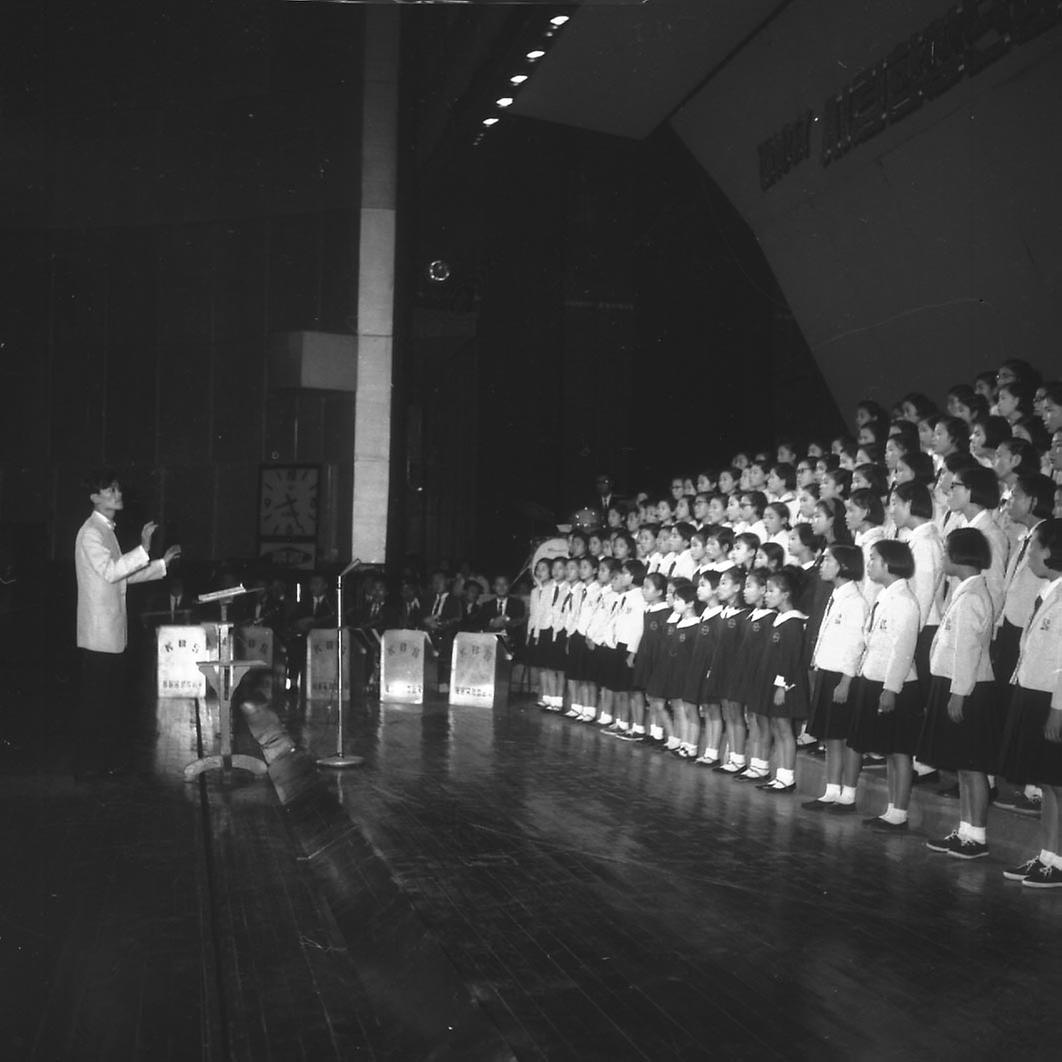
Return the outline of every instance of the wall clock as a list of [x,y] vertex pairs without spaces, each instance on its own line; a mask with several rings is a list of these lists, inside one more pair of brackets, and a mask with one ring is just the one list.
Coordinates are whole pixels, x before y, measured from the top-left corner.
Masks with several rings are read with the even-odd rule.
[[316,540],[318,529],[320,470],[318,466],[302,465],[271,465],[262,467],[260,471],[259,535],[261,539]]

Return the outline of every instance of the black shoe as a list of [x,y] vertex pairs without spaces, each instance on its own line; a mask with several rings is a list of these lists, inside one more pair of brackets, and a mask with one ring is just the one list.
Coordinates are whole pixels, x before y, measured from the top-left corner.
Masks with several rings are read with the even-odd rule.
[[1035,816],[1040,814],[1042,809],[1042,800],[1038,798],[1029,798],[1023,793],[1017,795],[1014,800],[1013,806],[1013,810],[1022,814]]
[[870,821],[868,825],[871,831],[889,834],[892,833],[903,833],[908,831],[908,822],[906,821],[899,823],[889,823],[879,817]]
[[733,775],[734,780],[738,782],[759,783],[769,780],[769,774],[751,770],[747,768],[740,773]]
[[772,794],[786,794],[794,792],[796,788],[795,782],[786,784],[779,782],[776,778],[761,784],[757,785],[757,790]]
[[1041,889],[1062,888],[1062,870],[1054,866],[1047,866],[1038,862],[1037,866],[1031,870],[1029,874],[1024,877],[1021,882],[1023,886]]
[[1028,876],[1044,866],[1036,856],[1017,866],[1010,868],[1004,869],[1002,873],[1005,879],[1012,881],[1021,881]]
[[813,811],[825,811],[832,808],[837,801],[831,800],[825,800],[821,798],[816,799],[808,801],[802,803],[801,807],[806,810]]
[[938,839],[932,839],[925,842],[925,847],[930,850],[935,852],[947,854],[957,851],[960,847],[962,843],[957,830],[953,830],[950,834],[945,837]]
[[826,810],[829,815],[835,815],[846,816],[854,814],[857,810],[855,802],[847,803],[836,802]]
[[862,769],[883,769],[887,767],[886,757],[874,754],[865,754],[862,759]]
[[913,773],[912,785],[927,785],[940,782],[941,776],[939,770],[934,770],[928,773],[924,774]]
[[966,860],[970,860],[985,857],[989,855],[989,849],[986,843],[976,841],[969,839],[962,839],[956,848],[951,849],[948,853],[950,856]]
[[734,764],[731,760],[711,768],[715,773],[719,773],[732,777],[746,769],[745,767]]

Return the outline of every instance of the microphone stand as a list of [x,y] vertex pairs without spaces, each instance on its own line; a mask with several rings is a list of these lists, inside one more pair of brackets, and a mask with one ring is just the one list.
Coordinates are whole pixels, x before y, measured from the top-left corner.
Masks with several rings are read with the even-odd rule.
[[345,755],[343,693],[343,578],[360,565],[360,560],[355,559],[338,575],[336,588],[337,596],[336,681],[337,709],[337,738],[336,753],[331,756],[319,757],[316,762],[320,766],[334,768],[344,768],[361,765],[364,761],[362,757]]

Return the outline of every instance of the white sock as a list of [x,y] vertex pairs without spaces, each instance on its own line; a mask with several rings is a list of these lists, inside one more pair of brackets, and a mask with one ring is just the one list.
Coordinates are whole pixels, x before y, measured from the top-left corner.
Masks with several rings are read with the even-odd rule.
[[969,830],[971,829],[970,824],[960,820],[957,833],[960,840],[964,840],[969,838]]
[[1056,868],[1062,871],[1062,855],[1055,853],[1050,854],[1051,862],[1047,864]]
[[827,784],[823,796],[819,799],[823,801],[832,801],[836,802],[839,798],[841,794],[841,788],[839,784]]
[[795,783],[795,774],[794,770],[780,768],[776,770],[775,780],[785,785],[790,785]]
[[898,824],[906,822],[908,818],[908,812],[905,810],[897,809],[891,804],[885,814],[881,816],[883,820],[891,824]]
[[637,724],[632,727],[632,731],[634,734],[641,735],[645,734],[645,728],[642,724]]
[[769,773],[769,761],[753,757],[750,762],[750,770],[763,773]]
[[743,754],[730,753],[730,760],[735,766],[744,767],[746,764],[746,756]]
[[666,747],[669,751],[679,747],[681,743],[676,736],[672,736],[667,739],[666,743]]
[[686,749],[691,755],[696,755],[696,745],[691,742],[684,742],[682,747]]
[[982,844],[986,843],[986,827],[975,827],[968,824],[967,831],[967,839],[974,842]]
[[719,750],[716,748],[706,747],[704,755],[704,758],[713,759],[719,759]]
[[628,722],[623,720],[619,720],[616,724],[619,730],[626,732],[630,727]]
[[1031,800],[1042,798],[1042,792],[1041,788],[1035,785],[1026,785],[1024,791],[1026,798]]
[[650,725],[650,736],[655,739],[659,740],[663,738],[663,728],[658,725]]
[[836,801],[841,804],[854,804],[856,799],[856,787],[852,786],[841,786],[839,796]]
[[599,717],[598,721],[603,724],[608,724],[612,722],[612,716],[607,713],[602,713]]

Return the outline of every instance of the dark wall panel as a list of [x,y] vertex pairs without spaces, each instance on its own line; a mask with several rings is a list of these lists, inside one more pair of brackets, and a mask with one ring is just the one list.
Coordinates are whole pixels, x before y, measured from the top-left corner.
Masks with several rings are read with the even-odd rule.
[[151,229],[125,229],[113,233],[109,248],[108,333],[105,451],[110,462],[128,465],[149,465],[154,463],[156,447],[156,375],[159,330],[157,298],[158,257],[156,231]]
[[101,462],[103,458],[104,393],[107,343],[107,233],[91,232],[87,234],[69,234],[56,240],[52,309],[53,346],[52,435],[53,460],[75,462],[83,465]]
[[158,264],[159,316],[158,355],[158,423],[157,460],[168,465],[193,464],[207,461],[211,452],[212,396],[211,341],[212,301],[211,278],[212,247],[210,230],[205,226],[165,229]]

